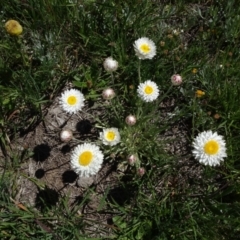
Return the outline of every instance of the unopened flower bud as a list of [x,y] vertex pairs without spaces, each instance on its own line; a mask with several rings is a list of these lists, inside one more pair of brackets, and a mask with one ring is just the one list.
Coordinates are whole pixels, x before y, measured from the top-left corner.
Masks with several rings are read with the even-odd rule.
[[109,100],[115,97],[115,93],[113,89],[111,88],[108,88],[104,89],[102,93],[102,97],[106,100]]
[[109,58],[106,58],[103,64],[104,68],[107,72],[112,72],[117,70],[118,66],[118,62],[111,57],[107,57]]
[[133,115],[128,115],[125,120],[126,123],[130,126],[135,125],[136,121],[136,117]]
[[62,130],[60,134],[60,138],[62,142],[68,142],[72,139],[73,135],[72,131],[70,130]]
[[134,165],[137,160],[137,156],[133,154],[131,156],[130,154],[127,158],[127,160],[130,165]]
[[180,32],[180,30],[179,29],[175,29],[172,31],[173,35],[178,36]]
[[164,47],[165,46],[165,42],[163,41],[161,41],[160,44],[161,47]]
[[141,167],[137,170],[137,174],[140,176],[143,176],[144,175],[146,171],[145,168]]
[[20,35],[22,33],[23,29],[19,22],[15,20],[8,20],[5,24],[5,28],[7,32],[11,35],[16,36]]
[[193,68],[192,71],[193,74],[196,74],[198,72],[197,68]]
[[195,95],[197,98],[200,98],[205,95],[205,94],[206,93],[201,90],[196,90]]
[[174,86],[177,86],[181,84],[182,82],[182,78],[179,74],[175,74],[171,77],[171,81]]
[[214,113],[214,117],[213,115],[214,119],[216,119],[216,120],[220,118],[220,116],[217,112],[215,115]]

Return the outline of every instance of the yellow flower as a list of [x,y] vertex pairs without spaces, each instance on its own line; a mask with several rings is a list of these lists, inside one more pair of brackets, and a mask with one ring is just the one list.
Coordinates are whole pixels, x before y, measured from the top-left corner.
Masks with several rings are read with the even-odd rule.
[[5,28],[7,32],[11,35],[17,36],[21,34],[23,30],[23,29],[19,22],[15,20],[10,20],[5,23]]
[[196,74],[198,72],[197,68],[193,68],[192,71],[193,74]]
[[196,96],[196,97],[200,98],[204,95],[206,95],[204,94],[206,93],[201,90],[196,90],[195,94]]

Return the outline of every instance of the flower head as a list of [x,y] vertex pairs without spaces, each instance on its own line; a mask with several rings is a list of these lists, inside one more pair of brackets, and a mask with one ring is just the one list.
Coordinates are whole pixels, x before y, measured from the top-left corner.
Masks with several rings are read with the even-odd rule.
[[60,98],[60,103],[63,109],[64,110],[69,113],[75,113],[83,108],[84,104],[84,96],[79,90],[73,89],[69,89],[71,90],[65,90],[67,91],[63,92]]
[[192,71],[193,74],[195,74],[199,71],[198,70],[197,68],[193,68]]
[[206,93],[201,90],[196,90],[195,95],[197,98],[200,98],[205,95],[205,94]]
[[70,130],[62,130],[60,134],[60,138],[62,142],[68,142],[72,139],[73,135],[72,131]]
[[120,136],[119,132],[117,128],[107,128],[102,130],[104,131],[100,133],[100,137],[104,145],[108,145],[113,146],[119,143],[121,139]]
[[104,68],[107,72],[112,72],[117,70],[118,66],[118,62],[111,57],[107,57],[109,58],[106,58],[103,64]]
[[134,48],[135,52],[139,59],[152,59],[156,54],[156,46],[154,42],[148,38],[147,37],[144,37],[140,38],[134,42]]
[[102,97],[106,100],[109,100],[115,97],[115,93],[113,89],[111,88],[108,88],[104,89],[102,93]]
[[141,167],[137,169],[137,173],[140,177],[144,175],[146,171],[145,168]]
[[193,144],[193,150],[192,152],[194,156],[199,162],[204,164],[205,165],[215,166],[220,164],[224,157],[227,157],[226,151],[225,142],[222,136],[217,134],[218,133],[214,133],[210,130],[211,131],[205,131],[201,133],[194,139]]
[[96,174],[99,170],[103,161],[104,156],[99,147],[93,144],[89,143],[83,143],[85,144],[78,145],[73,151],[71,157],[71,165],[74,170],[82,177],[88,177]]
[[136,117],[133,115],[129,115],[125,118],[125,122],[130,126],[135,125],[136,121]]
[[176,86],[181,85],[182,81],[182,77],[178,74],[174,74],[173,76],[172,74],[171,81],[174,86]]
[[156,83],[150,80],[148,80],[143,83],[140,83],[137,90],[139,97],[146,102],[151,102],[157,99],[159,95],[159,91],[158,87]]
[[215,113],[213,117],[213,118],[217,120],[221,117],[220,114],[216,113]]
[[137,156],[134,154],[130,155],[127,157],[127,159],[128,163],[133,166],[136,162],[137,160]]
[[15,20],[8,20],[5,24],[5,28],[7,32],[11,35],[17,36],[21,34],[23,30],[23,29],[19,22]]

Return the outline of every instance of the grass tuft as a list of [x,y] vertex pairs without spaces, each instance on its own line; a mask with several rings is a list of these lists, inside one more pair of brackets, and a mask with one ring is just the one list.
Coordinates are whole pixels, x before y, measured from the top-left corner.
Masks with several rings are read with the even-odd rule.
[[[239,27],[240,9],[234,0],[226,1],[153,1],[138,0],[124,1],[77,0],[27,1],[13,0],[0,5],[0,103],[0,205],[0,239],[112,239],[131,240],[150,239],[155,240],[180,239],[237,239],[239,235],[240,198],[239,177],[240,172],[239,153],[240,149],[239,124],[240,119],[239,100],[240,93],[239,52],[240,36]],[[192,155],[192,140],[200,133],[208,130],[216,132],[226,140],[227,156],[221,164],[215,167],[202,165]],[[93,142],[100,147],[104,155],[103,166],[95,178],[81,179],[71,168],[69,163],[72,149],[77,145],[86,142]],[[86,100],[84,109],[75,115],[66,115],[58,104],[61,91],[72,88],[80,89]],[[139,60],[134,51],[133,42],[142,37],[149,37],[156,45],[156,56],[151,59]],[[138,85],[147,80],[155,82],[159,89],[159,96],[154,102],[144,102],[137,94]],[[122,141],[114,146],[103,145],[99,138],[103,128],[118,128]],[[24,27],[22,34],[15,36],[7,34],[4,23],[12,18]],[[103,66],[104,60],[110,56],[118,62],[118,70],[108,73]],[[72,128],[73,138],[69,143],[59,141],[59,134],[65,127]],[[114,89],[115,97],[110,100],[103,99],[102,92],[108,88]],[[171,78],[175,73],[181,75],[183,82],[177,86],[172,85]],[[128,115],[136,116],[136,123],[131,126],[125,120]],[[127,162],[132,154],[134,162]]]

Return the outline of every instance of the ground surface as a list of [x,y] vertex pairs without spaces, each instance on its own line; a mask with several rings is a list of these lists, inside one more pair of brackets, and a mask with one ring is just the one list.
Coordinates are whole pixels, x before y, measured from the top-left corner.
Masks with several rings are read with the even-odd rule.
[[[67,197],[69,208],[79,203],[80,207],[78,213],[80,217],[83,213],[88,221],[96,222],[87,230],[93,234],[101,225],[101,228],[110,233],[113,227],[112,223],[112,219],[115,215],[113,210],[108,203],[114,202],[122,206],[126,202],[135,202],[132,197],[133,189],[122,188],[120,180],[125,181],[132,181],[131,168],[127,163],[126,159],[115,159],[114,156],[105,160],[102,168],[96,176],[86,178],[80,177],[71,169],[70,160],[71,151],[78,144],[85,141],[93,140],[97,140],[99,135],[99,129],[97,128],[96,119],[104,115],[104,110],[87,102],[83,111],[71,116],[63,112],[59,103],[59,97],[57,97],[49,108],[45,112],[44,120],[39,123],[34,130],[20,136],[11,143],[11,147],[20,154],[25,151],[30,155],[20,165],[16,185],[16,196],[15,201],[22,203],[25,207],[32,207],[41,211],[46,207],[50,208],[58,205],[61,198]],[[154,169],[159,172],[159,177],[156,184],[156,192],[161,195],[165,188],[172,189],[172,196],[180,193],[185,194],[191,186],[190,182],[199,182],[192,191],[198,195],[203,187],[201,180],[202,167],[196,164],[194,160],[189,160],[189,146],[187,133],[188,123],[184,121],[177,123],[172,122],[171,127],[166,131],[164,135],[159,136],[159,140],[166,142],[165,150],[178,157],[175,166],[174,173],[166,177],[162,177],[161,173],[163,169]],[[170,124],[175,103],[174,99],[160,104],[159,113],[163,119],[168,119]],[[62,129],[69,129],[73,131],[74,139],[67,143],[62,143],[59,136]],[[166,165],[164,171],[170,166]],[[108,104],[108,102],[103,102],[103,104]]]

